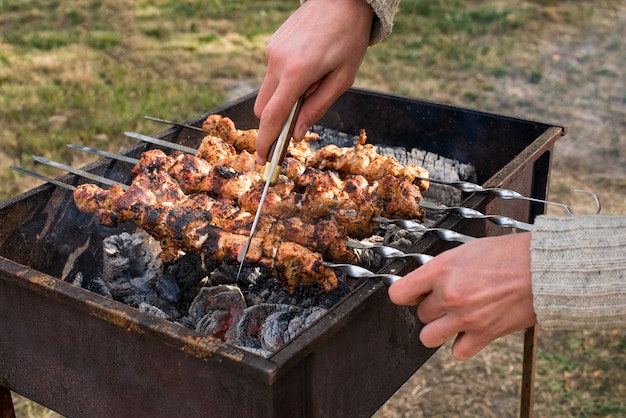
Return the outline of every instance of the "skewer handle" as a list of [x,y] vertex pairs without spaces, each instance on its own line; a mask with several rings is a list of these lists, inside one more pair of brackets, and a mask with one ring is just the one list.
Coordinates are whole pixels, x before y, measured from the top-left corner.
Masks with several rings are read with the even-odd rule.
[[[270,153],[272,156],[272,164],[268,164],[266,164],[262,178],[262,182],[266,182],[268,178],[271,178],[270,185],[273,186],[277,183],[288,148],[295,126],[301,106],[304,100],[304,96],[301,96],[294,105],[284,126],[278,138],[271,148]],[[272,173],[272,166],[276,167],[275,168]],[[276,164],[273,164],[273,160],[276,160]]]

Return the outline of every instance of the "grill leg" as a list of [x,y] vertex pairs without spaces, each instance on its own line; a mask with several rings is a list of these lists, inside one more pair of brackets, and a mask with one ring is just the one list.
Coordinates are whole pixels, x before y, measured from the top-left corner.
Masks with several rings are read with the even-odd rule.
[[6,387],[0,386],[0,418],[14,418],[16,417],[14,409],[10,390]]
[[526,329],[524,333],[524,346],[523,359],[522,382],[521,393],[520,416],[522,418],[533,418],[534,390],[534,380],[536,361],[537,337],[537,326],[533,326]]

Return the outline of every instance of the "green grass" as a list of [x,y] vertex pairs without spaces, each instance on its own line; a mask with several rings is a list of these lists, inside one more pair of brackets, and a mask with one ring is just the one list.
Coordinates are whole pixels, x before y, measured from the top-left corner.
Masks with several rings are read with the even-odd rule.
[[[125,130],[152,132],[163,129],[141,119],[141,115],[155,115],[183,121],[223,102],[226,94],[225,84],[214,82],[225,78],[253,77],[256,82],[262,70],[262,49],[264,42],[253,37],[261,33],[270,33],[285,16],[285,4],[268,2],[236,2],[141,2],[120,1],[108,2],[83,0],[75,2],[3,2],[0,11],[3,17],[0,23],[0,111],[0,150],[7,160],[31,167],[30,154],[43,154],[54,158],[67,157],[64,147],[67,142],[90,143],[96,138],[110,138],[97,146],[109,149],[122,147],[126,141],[120,134]],[[10,170],[1,170],[0,181],[16,186],[3,188],[0,194],[1,201],[17,193],[21,184]],[[241,37],[223,42],[223,35],[235,32],[240,25],[221,20],[234,14],[242,15]],[[251,7],[256,13],[241,13]],[[228,53],[219,50],[228,47]]]
[[548,390],[537,393],[537,403],[541,405],[553,405],[553,411],[559,411],[560,416],[575,417],[594,417],[623,416],[626,411],[626,403],[624,396],[626,389],[623,379],[623,372],[626,368],[626,357],[622,355],[614,355],[626,352],[626,334],[617,331],[595,332],[552,332],[548,334],[551,341],[545,341],[546,348],[540,349],[537,354],[537,381]]

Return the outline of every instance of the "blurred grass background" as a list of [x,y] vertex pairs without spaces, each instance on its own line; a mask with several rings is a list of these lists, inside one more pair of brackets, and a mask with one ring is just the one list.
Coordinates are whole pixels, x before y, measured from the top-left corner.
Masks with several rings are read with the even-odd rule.
[[[85,156],[67,150],[65,143],[77,143],[112,151],[131,145],[121,132],[157,133],[165,128],[140,118],[145,115],[184,121],[258,87],[265,71],[264,47],[267,39],[298,5],[295,1],[146,0],[30,0],[3,0],[0,4],[0,184],[0,201],[16,195],[40,183],[7,169],[10,164],[33,169],[31,155],[38,154],[76,166],[86,163]],[[575,188],[589,189],[601,195],[605,213],[626,213],[626,167],[625,6],[618,0],[583,1],[549,0],[518,1],[402,0],[392,36],[368,52],[355,85],[361,87],[569,126],[569,135],[557,143],[550,198],[586,207],[590,203],[571,192]],[[522,345],[517,335],[499,341],[465,364],[453,361],[446,346],[377,413],[380,417],[453,416],[517,416]],[[626,365],[626,338],[622,331],[541,333],[538,357],[536,416],[626,416],[624,372]],[[15,394],[17,414],[21,417],[47,417],[59,415]],[[39,165],[35,170],[56,177],[62,173]]]

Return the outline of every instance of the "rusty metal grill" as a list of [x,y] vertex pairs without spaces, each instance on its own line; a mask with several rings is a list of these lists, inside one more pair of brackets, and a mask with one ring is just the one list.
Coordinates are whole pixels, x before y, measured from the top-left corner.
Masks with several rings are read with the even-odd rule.
[[[258,356],[59,280],[73,267],[88,275],[94,260],[101,259],[103,232],[90,216],[78,212],[68,191],[47,184],[0,204],[0,387],[8,388],[68,416],[286,416],[370,416],[435,352],[420,345],[418,336],[421,326],[412,309],[396,307],[389,302],[384,285],[378,281],[365,282],[302,334],[269,358]],[[355,132],[364,127],[372,143],[425,150],[474,166],[479,185],[504,187],[538,199],[546,199],[553,143],[566,132],[563,127],[363,90],[351,89],[336,102],[319,125],[343,132]],[[543,209],[543,205],[524,201],[504,202],[485,195],[470,195],[462,204],[485,213],[497,213],[530,223]],[[256,128],[253,93],[186,122],[198,127],[209,113],[219,113],[234,120],[240,129]],[[440,227],[475,236],[495,235],[509,232],[483,220],[464,220],[450,213],[437,222]],[[128,165],[103,159],[85,169],[123,183],[129,179]],[[156,136],[195,148],[203,134],[190,129],[171,128]],[[410,251],[434,255],[454,245],[425,235]],[[416,265],[396,261],[383,268],[406,272]],[[136,158],[146,147],[139,144],[124,153]],[[70,174],[61,180],[76,185],[80,179]],[[6,398],[6,390],[0,390],[0,411]]]

